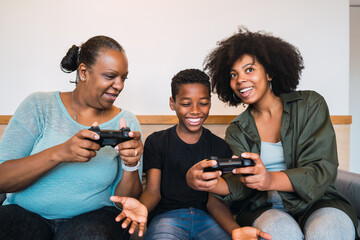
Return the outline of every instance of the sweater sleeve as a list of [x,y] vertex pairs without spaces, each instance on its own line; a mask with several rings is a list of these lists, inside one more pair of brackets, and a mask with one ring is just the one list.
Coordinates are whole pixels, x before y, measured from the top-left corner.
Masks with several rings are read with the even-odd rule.
[[[134,114],[129,111],[125,110],[123,110],[123,114],[124,113],[121,117],[121,118],[125,119],[128,128],[129,127],[131,130],[132,131],[139,131],[141,134],[141,128],[139,122]],[[122,161],[119,155],[117,156],[118,164],[118,173],[115,180],[112,185],[112,195],[114,195],[116,187],[121,180],[122,178],[123,171],[122,167],[121,162]],[[140,182],[142,182],[143,166],[143,156],[141,156],[140,161],[140,166],[138,170],[138,171]],[[115,203],[112,204],[116,207]],[[142,140],[142,135],[141,138]]]
[[4,134],[0,143],[0,164],[8,160],[22,158],[31,155],[34,145],[38,139],[42,132],[42,117],[40,116],[41,112],[40,104],[37,104],[39,99],[38,94],[34,93],[29,96],[23,101],[15,112],[8,125],[5,130]]

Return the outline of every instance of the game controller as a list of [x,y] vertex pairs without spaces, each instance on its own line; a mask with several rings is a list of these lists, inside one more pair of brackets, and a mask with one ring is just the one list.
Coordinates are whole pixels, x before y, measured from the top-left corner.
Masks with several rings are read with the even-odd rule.
[[234,158],[218,159],[218,157],[213,156],[207,161],[212,160],[216,160],[217,162],[216,166],[204,168],[203,172],[222,171],[223,174],[227,173],[231,173],[233,169],[238,168],[253,166],[255,166],[255,162],[251,159],[244,158],[240,157],[238,158]]
[[114,147],[118,144],[132,139],[134,138],[130,137],[129,136],[130,128],[126,127],[119,130],[100,130],[100,128],[96,126],[97,127],[92,126],[89,130],[90,130],[96,133],[101,137],[97,140],[89,139],[92,141],[99,144],[101,148],[108,145]]

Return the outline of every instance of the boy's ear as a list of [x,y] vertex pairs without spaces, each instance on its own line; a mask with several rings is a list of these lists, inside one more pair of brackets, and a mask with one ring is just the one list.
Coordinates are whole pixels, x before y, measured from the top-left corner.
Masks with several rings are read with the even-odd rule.
[[175,103],[175,102],[173,98],[171,97],[170,96],[169,103],[171,110],[175,111],[173,110],[175,110],[175,105],[174,107]]

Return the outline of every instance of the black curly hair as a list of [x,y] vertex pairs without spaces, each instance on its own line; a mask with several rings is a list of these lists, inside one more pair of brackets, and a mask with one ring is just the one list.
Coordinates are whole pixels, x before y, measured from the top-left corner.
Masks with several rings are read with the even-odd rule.
[[272,91],[277,97],[282,93],[294,91],[299,83],[301,72],[304,67],[303,63],[303,59],[299,51],[296,47],[285,41],[268,33],[262,32],[250,32],[246,27],[240,27],[237,33],[226,39],[218,42],[217,46],[206,58],[204,62],[204,68],[208,73],[211,79],[211,85],[214,92],[217,93],[220,100],[227,103],[231,106],[236,106],[242,102],[234,99],[233,95],[233,91],[230,86],[230,70],[235,62],[245,54],[252,56],[258,62],[263,66],[266,72],[272,79]]
[[[60,65],[61,70],[67,73],[70,73],[77,70],[80,64],[83,63],[89,67],[95,64],[96,60],[100,53],[104,49],[110,49],[117,50],[121,52],[124,51],[122,47],[118,42],[111,38],[106,36],[98,35],[100,36],[95,36],[89,39],[84,43],[80,46],[73,45],[71,47],[63,58]],[[78,80],[78,75],[75,82],[76,84]]]
[[171,91],[173,100],[175,101],[175,98],[179,91],[179,86],[183,84],[198,83],[203,85],[207,87],[209,92],[209,96],[211,96],[210,78],[209,77],[206,73],[198,69],[186,69],[179,72],[172,78],[171,87]]

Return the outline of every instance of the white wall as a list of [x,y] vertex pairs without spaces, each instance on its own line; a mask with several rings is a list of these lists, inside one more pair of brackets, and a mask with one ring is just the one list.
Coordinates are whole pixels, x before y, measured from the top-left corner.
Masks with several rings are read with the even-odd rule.
[[[59,68],[59,63],[72,43],[78,45],[94,35],[104,34],[113,37],[123,45],[128,54],[130,75],[124,90],[115,104],[130,110],[136,114],[172,114],[168,106],[168,100],[170,93],[170,78],[184,68],[201,68],[206,55],[216,46],[216,42],[234,33],[239,25],[245,25],[251,30],[265,30],[283,38],[297,46],[303,54],[306,68],[303,73],[300,89],[313,89],[321,93],[327,101],[332,115],[349,115],[349,1],[327,0],[314,1],[262,0],[255,1],[235,0],[218,1],[214,0],[135,0],[131,1],[121,0],[76,0],[49,1],[45,0],[0,1],[0,115],[11,115],[22,100],[30,93],[36,91],[68,91],[73,89],[73,85],[67,82],[75,77],[64,73]],[[225,107],[215,97],[211,114],[236,114],[241,110]]]
[[351,136],[350,140],[351,144],[350,149],[350,170],[356,172],[360,173],[360,108],[360,55],[360,4],[356,7],[350,7],[350,92],[350,114],[352,115]]

